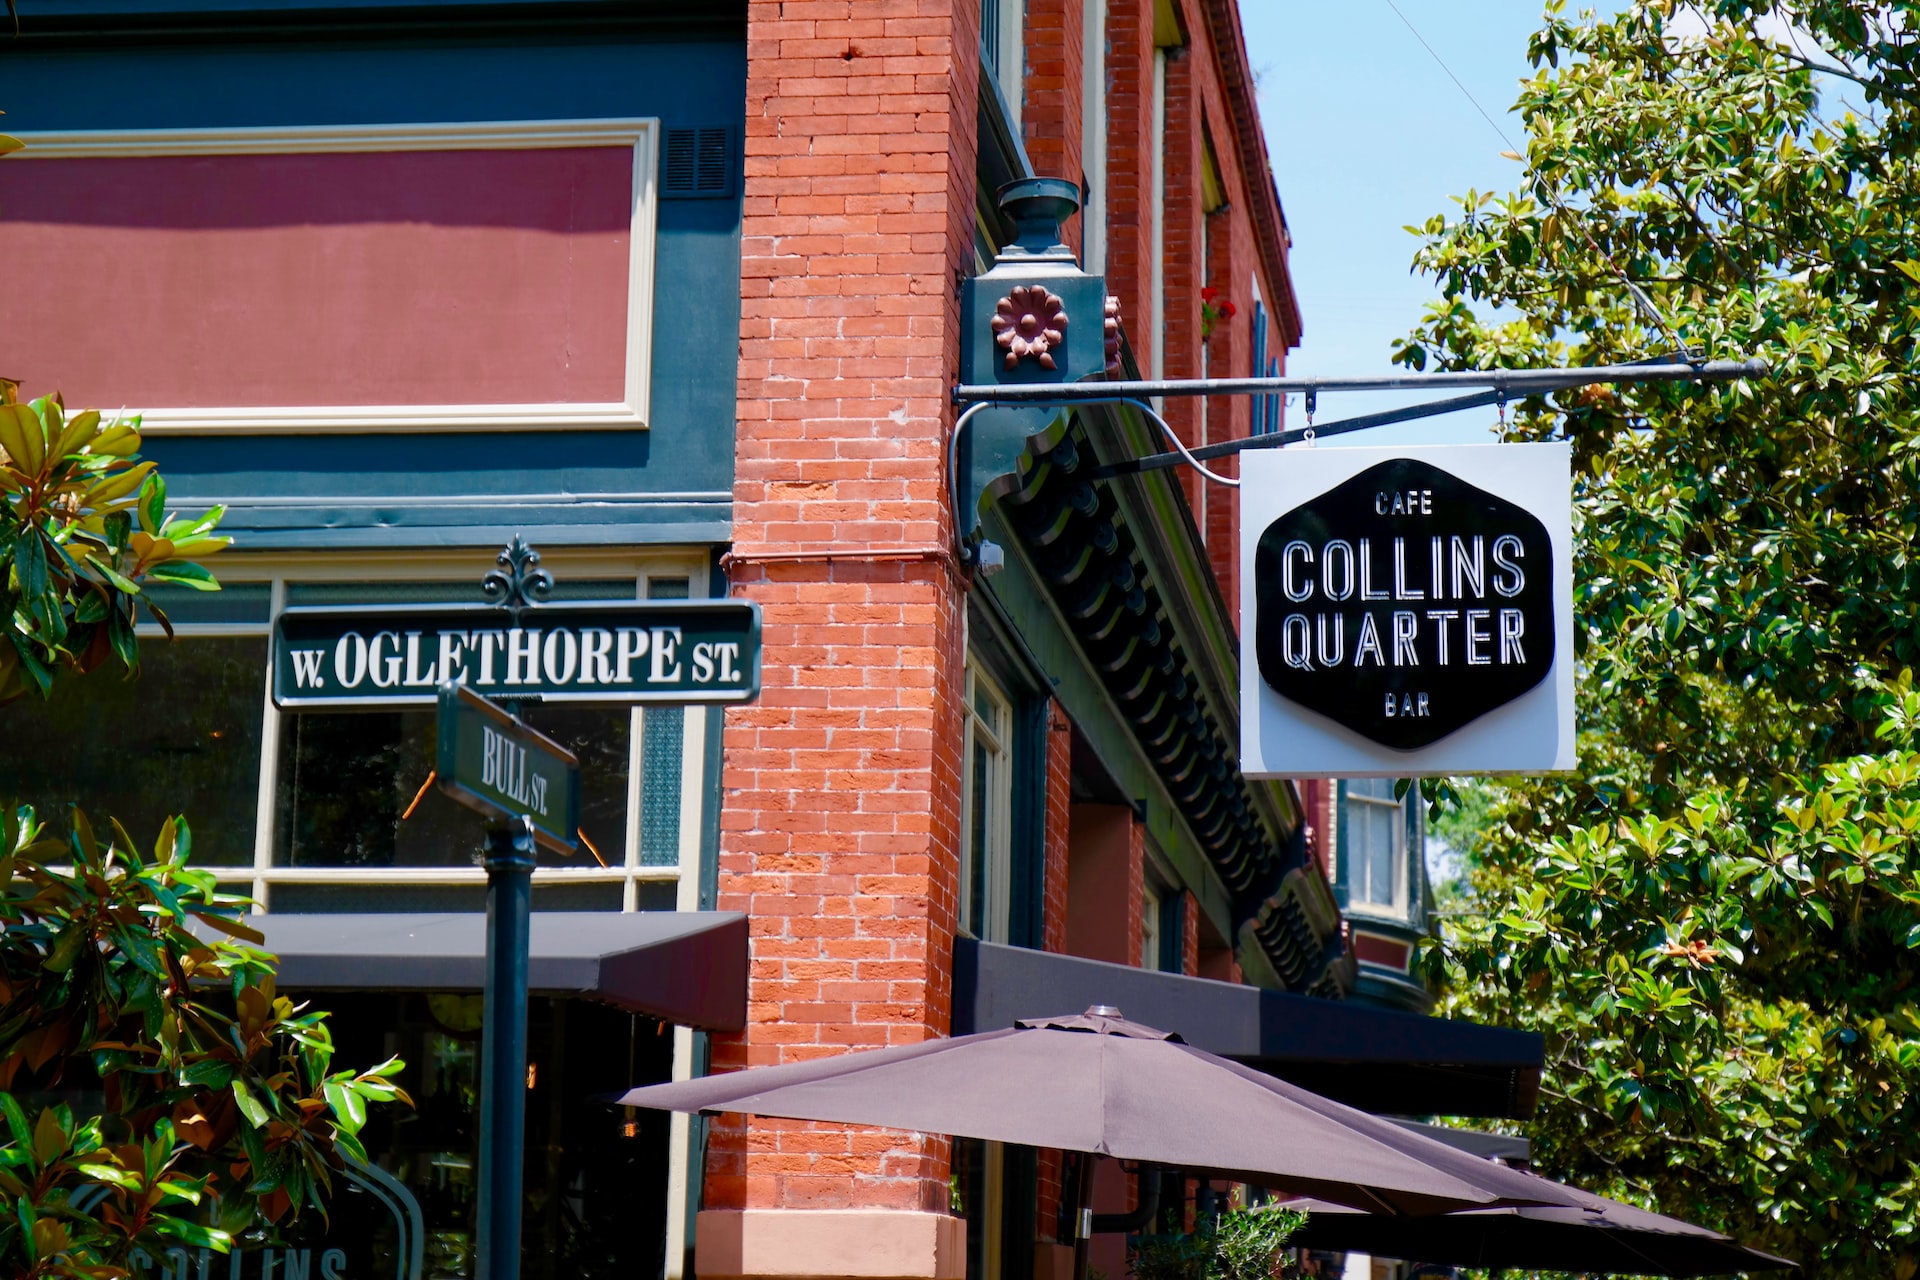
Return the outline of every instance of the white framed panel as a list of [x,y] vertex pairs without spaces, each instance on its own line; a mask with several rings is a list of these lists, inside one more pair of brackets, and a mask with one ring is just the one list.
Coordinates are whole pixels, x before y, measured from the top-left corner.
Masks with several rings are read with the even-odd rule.
[[[1331,448],[1323,446],[1251,451],[1242,456],[1241,518],[1241,769],[1249,778],[1364,778],[1561,772],[1576,767],[1572,591],[1572,519],[1569,445],[1558,443]],[[1431,742],[1404,749],[1388,746],[1275,691],[1263,674],[1257,652],[1262,624],[1256,566],[1258,542],[1270,526],[1375,467],[1404,460],[1422,464],[1537,519],[1550,541],[1552,662],[1538,683]],[[1427,604],[1459,606],[1457,582],[1447,598],[1415,604],[1421,551],[1408,551],[1403,565],[1385,564],[1373,573],[1373,595],[1363,568],[1357,597],[1401,600],[1425,620]],[[1348,670],[1321,660],[1310,677],[1339,694],[1362,660],[1356,643],[1347,650]],[[1438,705],[1450,679],[1457,680],[1461,631],[1455,630],[1453,671],[1427,657],[1424,671]],[[1389,662],[1398,665],[1402,655],[1396,636],[1382,632]],[[1449,512],[1435,510],[1434,534],[1444,533]],[[1342,568],[1348,590],[1354,581],[1351,558]],[[1497,648],[1505,643],[1497,636],[1481,636]],[[1415,714],[1427,714],[1423,697]]]
[[520,430],[647,429],[649,418],[651,340],[660,123],[656,118],[596,119],[141,130],[24,132],[17,135],[27,147],[8,158],[15,165],[33,160],[466,151],[610,147],[630,148],[632,168],[622,399],[610,402],[490,403],[182,407],[142,408],[143,431],[153,434],[376,433]]

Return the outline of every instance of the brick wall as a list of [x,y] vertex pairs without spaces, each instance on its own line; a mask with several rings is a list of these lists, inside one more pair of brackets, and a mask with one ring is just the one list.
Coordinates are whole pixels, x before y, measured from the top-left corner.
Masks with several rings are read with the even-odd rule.
[[[1055,953],[1067,950],[1069,844],[1068,839],[1071,805],[1071,725],[1059,704],[1050,700],[1047,711],[1045,828],[1043,835],[1043,949]],[[1059,1152],[1049,1150],[1039,1153],[1037,1225],[1041,1240],[1053,1239],[1062,1192],[1062,1160]]]
[[[1190,46],[1168,50],[1165,80],[1164,205],[1162,212],[1164,371],[1155,375],[1188,380],[1204,376],[1201,331],[1201,289],[1207,282],[1202,257],[1202,223],[1200,95],[1201,59]],[[1164,401],[1163,415],[1189,448],[1203,443],[1200,434],[1202,401],[1192,397],[1170,397]],[[1208,500],[1218,488],[1191,467],[1177,470],[1189,504],[1203,528]]]
[[1057,701],[1049,701],[1047,712],[1045,829],[1043,835],[1043,914],[1042,949],[1058,953],[1066,950],[1069,882],[1069,834],[1071,807],[1071,765],[1072,747],[1071,724]]
[[[750,1027],[741,1035],[715,1038],[716,1071],[944,1035],[950,1023],[948,956],[956,913],[963,617],[942,489],[942,452],[957,342],[953,271],[972,256],[978,0],[750,0],[734,551],[728,565],[735,595],[760,600],[764,611],[764,685],[757,703],[727,712],[718,907],[751,913]],[[726,1117],[711,1132],[705,1202],[707,1208],[880,1207],[945,1211],[949,1146],[945,1139]]]

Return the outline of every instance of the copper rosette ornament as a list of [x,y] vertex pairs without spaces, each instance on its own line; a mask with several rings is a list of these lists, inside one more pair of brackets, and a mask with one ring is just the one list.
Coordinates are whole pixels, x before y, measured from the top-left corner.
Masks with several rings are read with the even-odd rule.
[[1040,285],[1017,286],[998,302],[991,323],[997,345],[1005,351],[1005,367],[1012,370],[1026,357],[1034,357],[1041,367],[1052,371],[1057,367],[1053,351],[1063,344],[1068,321],[1061,298]]

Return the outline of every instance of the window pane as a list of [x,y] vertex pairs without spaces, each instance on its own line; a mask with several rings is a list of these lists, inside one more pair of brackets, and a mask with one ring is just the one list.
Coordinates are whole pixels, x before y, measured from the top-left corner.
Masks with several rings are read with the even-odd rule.
[[[430,787],[420,792],[435,764],[435,712],[300,713],[283,716],[279,763],[275,865],[308,867],[475,866],[485,831],[485,819]],[[532,707],[525,718],[536,728],[578,755],[582,770],[582,830],[612,866],[624,862],[629,716],[626,710],[579,709],[557,705]],[[585,848],[572,859],[541,849],[538,856],[542,865],[598,865]],[[411,817],[401,818],[418,794]]]
[[640,862],[647,866],[675,866],[679,861],[681,794],[685,711],[677,707],[651,707],[643,711],[640,834]]
[[59,681],[49,701],[31,693],[0,710],[0,803],[29,803],[64,829],[67,803],[78,802],[100,832],[116,817],[145,852],[150,850],[161,823],[171,814],[185,814],[192,832],[193,862],[203,865],[250,865],[254,859],[254,839],[268,641],[263,637],[184,638],[172,641],[150,636],[141,641],[142,674],[129,681],[115,663],[86,677]]
[[[188,624],[256,624],[263,628],[271,621],[271,587],[264,583],[224,583],[219,591],[204,592],[189,587],[150,582],[142,585],[142,592],[150,602],[159,606],[176,627]],[[143,632],[147,624],[142,610]],[[223,571],[227,566],[217,563],[216,567]]]
[[[653,1020],[580,1000],[533,997],[528,1001],[530,1086],[526,1090],[522,1276],[527,1280],[626,1280],[662,1275],[670,1159],[668,1115],[647,1110],[610,1108],[599,1099],[635,1084],[664,1081],[672,1075],[673,1036],[657,1034]],[[343,1062],[373,1062],[394,1053],[406,1063],[399,1077],[415,1106],[371,1109],[361,1137],[373,1161],[405,1189],[386,1189],[406,1208],[417,1208],[426,1258],[419,1274],[446,1280],[474,1275],[478,1208],[474,1172],[477,1162],[482,998],[472,991],[370,994],[330,991],[321,994]],[[211,1277],[263,1275],[358,1280],[412,1274],[394,1209],[336,1174],[330,1231],[314,1214],[283,1221],[272,1255],[257,1246],[214,1261]],[[322,1264],[327,1249],[344,1250],[345,1267]],[[167,1268],[156,1264],[145,1275],[160,1280]]]
[[[326,582],[289,582],[286,591],[287,606],[339,606],[406,603],[486,604],[478,575],[467,579],[437,582],[384,582],[357,580]],[[549,598],[555,601],[588,600],[631,600],[636,595],[632,578],[602,579],[570,578],[560,576]],[[685,578],[674,580],[683,586],[677,599],[685,595]],[[660,597],[663,593],[657,589],[652,594]]]
[[1390,906],[1394,899],[1394,849],[1393,828],[1399,816],[1399,810],[1375,805],[1368,805],[1367,885],[1366,902]]
[[[406,884],[280,883],[268,885],[268,910],[287,914],[356,914],[484,912],[488,890],[484,884]],[[623,886],[617,882],[534,884],[531,890],[531,909],[537,912],[618,911],[622,908]],[[673,910],[671,900],[660,909]]]

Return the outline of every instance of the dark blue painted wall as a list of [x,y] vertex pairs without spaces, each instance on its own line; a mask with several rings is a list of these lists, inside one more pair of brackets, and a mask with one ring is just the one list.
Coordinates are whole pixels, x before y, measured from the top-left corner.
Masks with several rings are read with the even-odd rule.
[[[82,7],[23,0],[24,39],[0,42],[0,101],[8,131],[658,116],[664,125],[730,125],[737,154],[744,107],[744,24],[701,28],[649,21],[629,5],[599,6],[591,23],[581,23],[578,6],[550,6],[554,21],[524,21],[540,5],[521,5],[519,23],[477,25],[472,16],[500,7],[416,10],[432,20],[385,25],[345,20],[380,6],[364,3],[301,16],[278,31],[274,11],[253,6],[246,29],[193,28],[232,6],[208,5],[196,19],[175,2],[91,0]],[[739,314],[739,198],[659,201],[651,431],[157,438],[148,443],[181,504],[229,502],[228,528],[249,548],[499,544],[504,527],[543,543],[720,542],[729,538]],[[103,15],[89,31],[50,32],[51,13]],[[4,239],[6,185],[34,172],[0,162],[0,239]],[[164,10],[174,27],[157,38],[145,24]],[[33,370],[7,371],[35,392]]]

